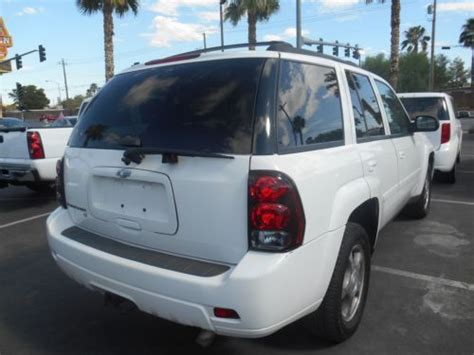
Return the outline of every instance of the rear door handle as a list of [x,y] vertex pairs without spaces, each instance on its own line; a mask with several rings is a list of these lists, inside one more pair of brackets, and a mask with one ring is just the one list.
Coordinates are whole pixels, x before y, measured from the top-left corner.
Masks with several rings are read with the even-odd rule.
[[374,171],[376,166],[377,166],[377,162],[375,161],[369,161],[367,165],[368,165],[368,170],[369,172],[373,172]]

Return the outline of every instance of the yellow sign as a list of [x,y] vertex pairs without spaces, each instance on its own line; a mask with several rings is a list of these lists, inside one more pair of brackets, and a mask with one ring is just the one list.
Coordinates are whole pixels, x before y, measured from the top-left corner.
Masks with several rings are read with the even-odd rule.
[[2,60],[7,56],[8,52],[8,48],[12,47],[13,45],[13,41],[5,25],[2,17],[0,17],[0,60]]

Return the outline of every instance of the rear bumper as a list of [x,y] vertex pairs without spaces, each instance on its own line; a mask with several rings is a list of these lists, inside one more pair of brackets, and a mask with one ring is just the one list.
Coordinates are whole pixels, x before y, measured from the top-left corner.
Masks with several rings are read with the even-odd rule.
[[28,183],[49,182],[54,182],[56,175],[56,166],[57,158],[51,158],[47,159],[34,160],[24,159],[0,159],[0,182],[19,185]]
[[[316,309],[322,301],[332,274],[344,228],[327,234],[289,253],[280,254],[248,252],[237,265],[228,265],[228,270],[216,276],[203,277],[153,266],[101,251],[65,237],[62,232],[73,225],[67,210],[59,208],[49,216],[47,223],[48,241],[54,258],[61,269],[72,278],[89,288],[114,293],[132,301],[143,311],[178,323],[210,330],[219,334],[242,337],[262,337],[270,334]],[[216,318],[213,313],[213,307],[233,308],[241,317],[237,320]]]

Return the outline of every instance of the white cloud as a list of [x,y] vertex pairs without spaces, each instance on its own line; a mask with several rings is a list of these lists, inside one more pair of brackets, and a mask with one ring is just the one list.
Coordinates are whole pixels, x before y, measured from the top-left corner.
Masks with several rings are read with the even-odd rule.
[[38,9],[31,7],[24,7],[21,11],[16,14],[18,16],[30,15],[34,15],[38,13],[39,12],[43,12],[44,9],[42,8],[38,8]]
[[148,7],[151,11],[170,16],[178,16],[178,9],[181,7],[190,7],[194,8],[199,7],[214,7],[218,8],[218,1],[214,0],[156,0],[153,4]]
[[154,33],[142,35],[150,38],[150,45],[158,47],[169,47],[171,42],[185,42],[202,41],[202,33],[204,32],[208,35],[216,32],[216,28],[212,26],[207,26],[200,24],[179,22],[177,18],[175,17],[156,16],[153,20],[152,27]]
[[466,1],[462,2],[451,2],[439,3],[437,7],[438,12],[439,11],[474,11],[474,2],[472,1]]
[[264,39],[264,41],[282,41],[283,39],[280,35],[268,34],[263,37]]
[[220,20],[220,12],[218,11],[205,11],[203,12],[199,12],[198,15],[202,20],[209,22],[216,21]]

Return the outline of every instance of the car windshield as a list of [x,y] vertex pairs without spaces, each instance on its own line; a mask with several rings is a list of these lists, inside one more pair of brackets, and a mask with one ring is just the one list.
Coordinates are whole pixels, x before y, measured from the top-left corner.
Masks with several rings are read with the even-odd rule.
[[404,105],[411,118],[414,119],[418,116],[426,115],[434,117],[441,121],[444,120],[449,120],[449,117],[447,109],[447,105],[445,99],[441,97],[419,97],[415,98],[400,98]]
[[110,81],[89,104],[71,137],[70,147],[109,149],[123,149],[130,146],[153,147],[220,153],[249,154],[251,149],[254,108],[260,75],[265,58],[246,58],[244,59],[220,60],[164,66],[151,69],[135,71],[119,75]]

